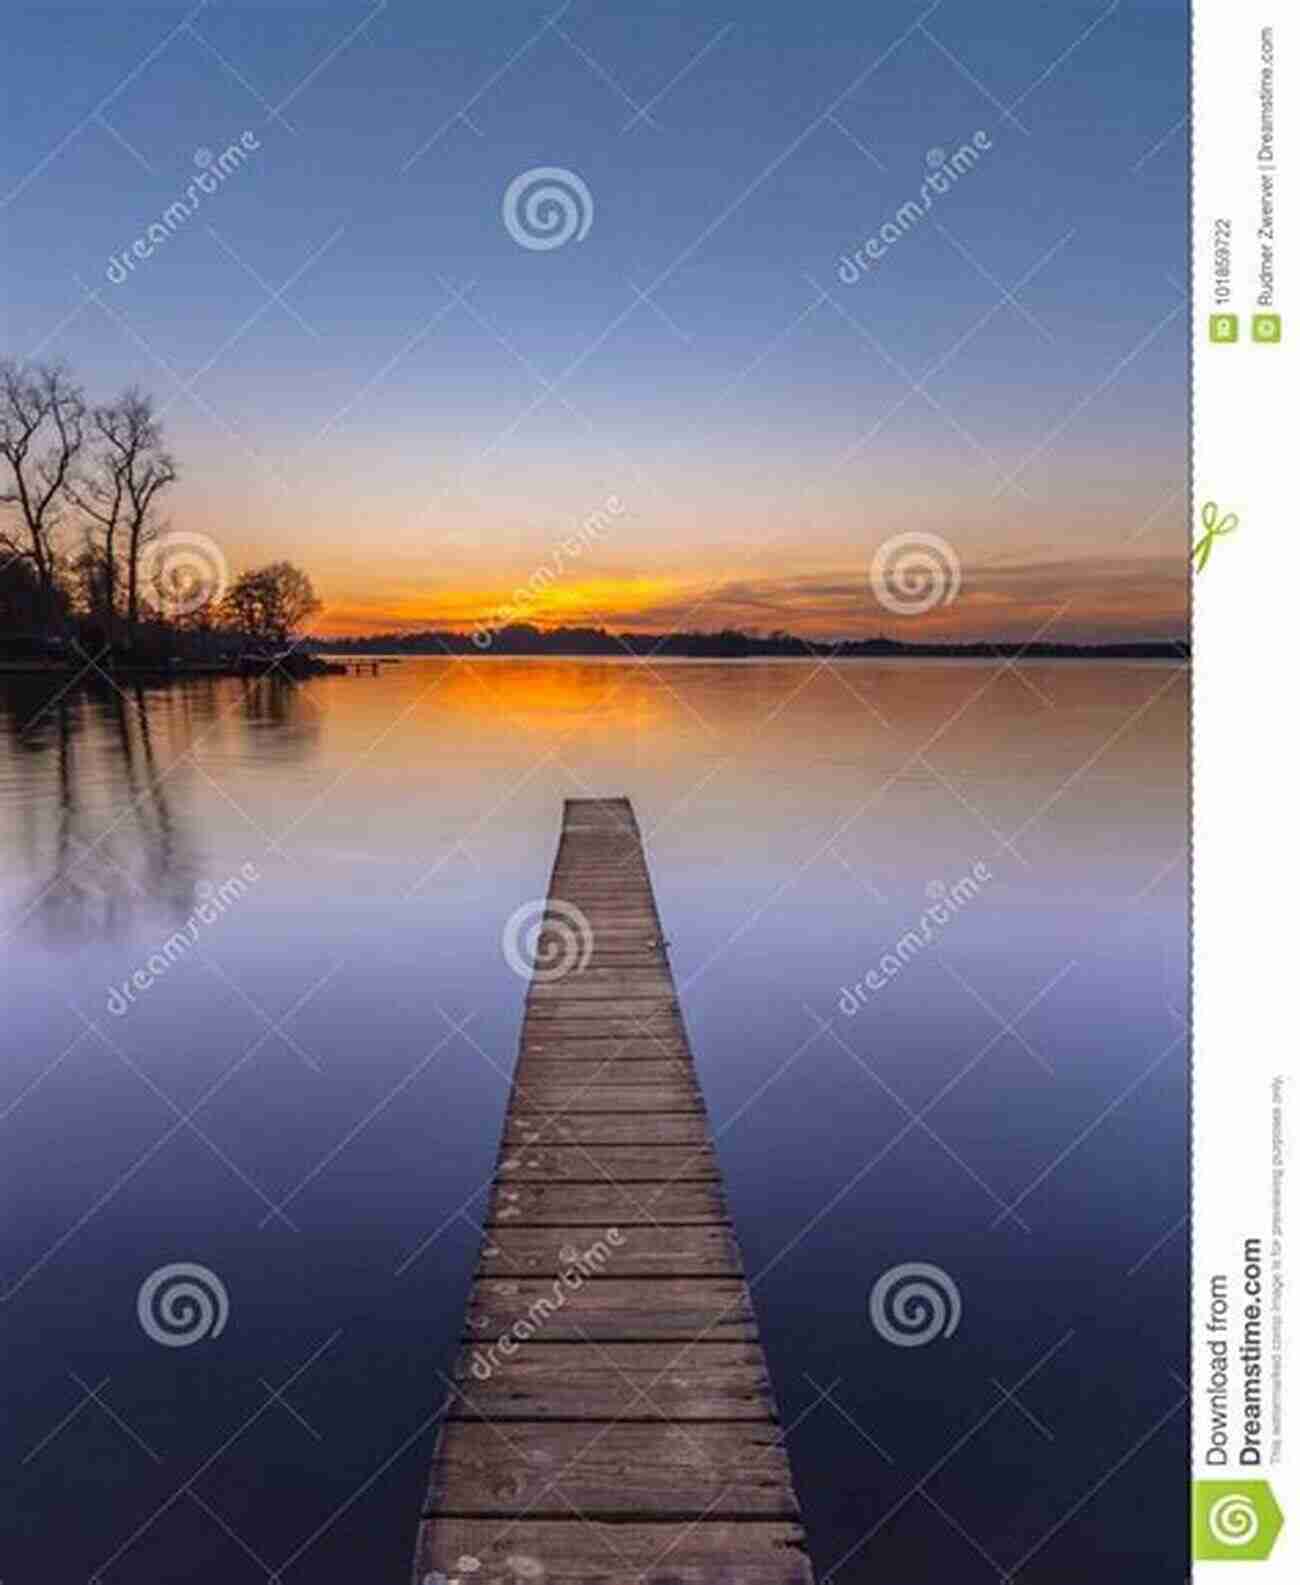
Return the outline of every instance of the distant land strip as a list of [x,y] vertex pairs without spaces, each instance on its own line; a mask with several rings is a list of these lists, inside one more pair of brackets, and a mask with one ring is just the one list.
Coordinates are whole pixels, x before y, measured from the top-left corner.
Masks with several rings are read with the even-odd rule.
[[782,631],[760,637],[735,630],[657,634],[613,633],[598,627],[559,627],[546,630],[522,624],[493,630],[490,646],[469,632],[428,630],[339,638],[310,637],[299,647],[330,654],[402,655],[419,654],[538,656],[684,657],[705,659],[927,657],[994,659],[1050,658],[1055,659],[1149,659],[1187,661],[1189,653],[1186,639],[1129,640],[1091,645],[1050,641],[906,642],[883,637],[834,641],[806,639]]

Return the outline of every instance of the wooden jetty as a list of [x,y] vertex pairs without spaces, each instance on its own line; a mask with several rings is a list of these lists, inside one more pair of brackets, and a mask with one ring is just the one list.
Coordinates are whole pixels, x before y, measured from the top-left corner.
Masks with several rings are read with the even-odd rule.
[[517,1066],[460,1350],[437,1441],[415,1561],[415,1585],[813,1585],[783,1442],[633,809],[621,799],[568,800],[526,1003]]

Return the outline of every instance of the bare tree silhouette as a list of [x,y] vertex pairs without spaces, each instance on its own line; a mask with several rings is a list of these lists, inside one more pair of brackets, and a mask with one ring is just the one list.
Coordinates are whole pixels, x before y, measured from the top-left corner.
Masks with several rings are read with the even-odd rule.
[[37,578],[44,623],[52,624],[58,602],[56,584],[58,561],[55,533],[67,500],[66,491],[85,441],[87,409],[81,388],[61,365],[26,365],[5,359],[0,365],[0,457],[7,464],[8,482],[0,494],[0,505],[16,510],[17,532],[0,531],[0,548],[31,563]]
[[90,430],[98,447],[91,468],[73,472],[67,484],[68,495],[96,527],[103,570],[101,582],[106,592],[106,634],[111,643],[115,633],[118,604],[119,554],[125,557],[125,618],[128,637],[134,642],[140,618],[140,570],[143,551],[159,532],[154,512],[159,494],[179,478],[174,458],[164,447],[162,429],[154,411],[153,398],[131,386],[115,402],[95,407],[89,416]]

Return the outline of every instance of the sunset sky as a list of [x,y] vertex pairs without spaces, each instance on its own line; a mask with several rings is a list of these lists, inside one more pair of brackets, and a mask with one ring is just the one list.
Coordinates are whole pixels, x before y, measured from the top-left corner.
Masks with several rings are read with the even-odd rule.
[[[542,565],[557,575],[527,616],[542,623],[596,621],[642,631],[729,624],[821,636],[994,637],[1102,638],[1184,632],[1186,399],[1184,6],[1180,0],[820,3],[623,3],[431,5],[418,0],[87,7],[45,0],[17,12],[5,67],[10,126],[0,157],[7,281],[5,352],[71,364],[97,397],[138,382],[156,393],[184,475],[168,506],[171,525],[211,536],[232,570],[286,556],[309,570],[326,604],[317,631],[336,634],[483,621]],[[923,616],[899,618],[873,599],[866,572],[881,541],[915,531],[944,537],[962,570],[960,594]],[[515,176],[541,166],[576,172],[592,197],[588,234],[548,250],[521,247],[503,221],[502,198]],[[840,258],[866,243],[977,130],[991,145],[860,281],[840,280]],[[118,283],[108,271],[220,151],[249,133],[247,160]],[[562,548],[611,497],[623,508],[573,554]]]

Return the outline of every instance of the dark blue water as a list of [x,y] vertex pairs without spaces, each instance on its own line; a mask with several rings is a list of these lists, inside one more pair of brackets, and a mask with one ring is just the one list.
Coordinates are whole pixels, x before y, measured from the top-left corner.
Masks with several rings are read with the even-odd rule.
[[[6,1006],[0,1144],[4,1186],[5,1482],[17,1517],[0,1562],[4,1582],[404,1581],[513,1062],[523,987],[502,954],[502,927],[520,903],[544,895],[564,796],[629,794],[636,803],[782,1413],[819,1579],[913,1585],[948,1580],[1182,1582],[1186,1483],[1185,678],[1164,666],[1033,665],[1028,684],[994,665],[641,665],[428,661],[302,687],[224,682],[71,694],[13,678],[0,689]],[[136,1314],[142,1283],[177,1261],[214,1272],[229,1302],[221,1332],[180,1348],[154,1342]],[[918,1261],[940,1269],[961,1305],[952,1335],[898,1347],[871,1324],[867,1298],[883,1272]],[[842,988],[862,981],[977,864],[988,878],[848,1015]],[[180,931],[189,939],[120,1013],[110,997]]]

